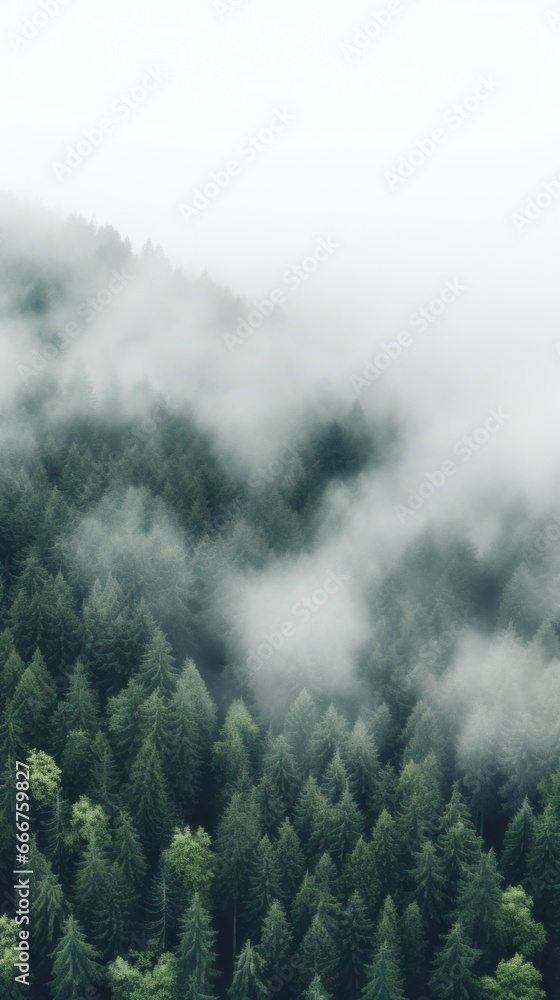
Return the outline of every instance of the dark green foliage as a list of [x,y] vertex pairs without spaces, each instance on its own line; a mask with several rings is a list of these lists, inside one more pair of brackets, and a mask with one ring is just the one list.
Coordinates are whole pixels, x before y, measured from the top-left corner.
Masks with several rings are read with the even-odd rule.
[[87,942],[80,924],[73,917],[69,917],[63,926],[63,934],[53,953],[53,976],[52,991],[54,1000],[80,1000],[89,993],[93,994],[95,984],[101,979],[101,970],[97,960],[98,956],[94,949]]

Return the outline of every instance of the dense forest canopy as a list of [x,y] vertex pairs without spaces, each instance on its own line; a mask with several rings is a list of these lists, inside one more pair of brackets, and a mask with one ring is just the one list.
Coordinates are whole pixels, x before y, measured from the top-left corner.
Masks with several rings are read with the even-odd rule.
[[[13,894],[17,760],[29,764],[32,997],[59,1000],[261,1000],[275,996],[296,1000],[499,1000],[557,998],[560,985],[560,618],[558,599],[560,523],[555,509],[532,510],[521,498],[504,498],[490,543],[481,546],[467,519],[436,518],[392,544],[355,518],[349,539],[342,538],[346,515],[398,469],[409,428],[383,393],[345,404],[325,385],[304,399],[291,424],[263,429],[269,451],[249,436],[233,448],[225,426],[235,392],[201,360],[228,356],[223,337],[245,305],[206,277],[188,278],[149,243],[138,255],[114,230],[5,201],[0,207],[0,339],[4,356],[0,426],[0,859],[4,901],[0,927],[0,981],[7,1000],[23,995],[13,970],[17,902]],[[153,373],[142,368],[146,336],[169,349],[166,331],[185,337],[190,361],[167,387],[156,360]]]

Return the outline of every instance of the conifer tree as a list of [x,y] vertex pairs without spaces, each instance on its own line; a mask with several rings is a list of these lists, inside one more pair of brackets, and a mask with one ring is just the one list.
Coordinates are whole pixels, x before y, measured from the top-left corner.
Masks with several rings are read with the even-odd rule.
[[262,977],[262,962],[257,951],[248,939],[237,960],[233,981],[228,993],[230,1000],[261,1000],[267,993]]
[[430,987],[434,994],[441,997],[445,1000],[477,1000],[478,995],[477,984],[477,979],[472,970],[480,957],[481,952],[473,947],[461,923],[457,921],[446,936],[433,964],[433,973],[429,982]]
[[397,961],[396,961],[393,948],[390,941],[384,939],[378,949],[372,965],[367,969],[368,981],[362,993],[363,1000],[404,1000],[403,985]]
[[179,1000],[215,1000],[213,986],[216,976],[214,946],[216,935],[212,929],[210,916],[201,903],[199,895],[196,892],[184,917],[178,949],[178,980],[180,985]]
[[70,916],[65,922],[62,936],[53,953],[53,978],[51,988],[54,1000],[82,1000],[88,993],[93,994],[95,985],[101,979],[101,970],[98,960],[98,955],[94,948],[87,943],[82,927],[74,917]]
[[371,953],[372,933],[372,927],[363,898],[358,892],[354,892],[350,898],[346,907],[342,914],[340,929],[341,949],[341,984],[345,996],[358,996],[365,984],[366,978],[365,969]]
[[533,810],[526,797],[516,814],[509,823],[505,833],[501,858],[501,869],[507,883],[511,885],[521,884],[526,877],[529,857],[532,851],[535,831],[535,818]]
[[263,976],[267,979],[273,975],[275,971],[285,964],[288,959],[292,939],[288,922],[283,907],[278,901],[273,901],[262,923],[260,944],[257,949],[262,960]]

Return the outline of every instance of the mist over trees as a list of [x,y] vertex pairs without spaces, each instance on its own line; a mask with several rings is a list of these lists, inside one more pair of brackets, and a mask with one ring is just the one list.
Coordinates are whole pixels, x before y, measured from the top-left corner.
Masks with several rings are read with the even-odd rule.
[[[229,446],[230,385],[221,404],[211,359],[227,356],[222,337],[243,305],[206,276],[191,278],[173,268],[161,250],[148,244],[139,255],[114,230],[5,201],[0,212],[0,342],[6,350],[0,419],[0,871],[7,892],[0,927],[1,996],[20,996],[13,980],[15,761],[30,763],[32,997],[60,1000],[219,1000],[261,1000],[274,996],[304,1000],[494,1000],[556,996],[560,963],[560,616],[557,592],[560,532],[554,508],[533,510],[519,498],[504,497],[493,540],[481,547],[468,520],[439,518],[393,543],[372,499],[371,522],[379,520],[379,545],[360,518],[366,498],[399,469],[408,424],[387,401],[347,404],[323,387],[302,403],[295,428],[273,427],[271,448],[256,439]],[[181,330],[187,344],[176,379],[167,386],[157,359],[146,369],[145,339],[161,331],[155,354],[170,352]],[[350,534],[346,511],[357,514]]]

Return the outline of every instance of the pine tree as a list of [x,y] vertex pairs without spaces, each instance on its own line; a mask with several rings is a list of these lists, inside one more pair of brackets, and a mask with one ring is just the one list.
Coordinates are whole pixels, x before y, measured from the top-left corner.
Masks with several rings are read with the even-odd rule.
[[560,820],[555,814],[552,805],[548,804],[536,821],[532,845],[528,855],[527,886],[539,899],[539,910],[549,918],[554,916],[555,906],[555,890],[560,870]]
[[338,972],[340,959],[340,952],[338,942],[338,936],[339,924],[337,918],[338,914],[334,915],[327,902],[320,898],[316,913],[313,917],[309,928],[303,938],[300,951],[299,971],[302,982],[307,983],[311,982],[314,976],[319,975],[327,990],[331,993],[337,989]]
[[312,765],[312,736],[317,720],[317,708],[312,698],[304,688],[291,706],[284,721],[284,733],[296,760],[302,769],[304,777],[309,775]]
[[482,947],[489,962],[493,955],[498,954],[503,932],[501,877],[498,870],[495,852],[491,851],[483,854],[479,864],[466,881],[459,898],[458,911],[461,922],[477,947]]
[[368,981],[362,993],[363,1000],[404,1000],[403,985],[402,980],[391,942],[384,940],[376,952],[373,965],[367,969]]
[[95,984],[101,979],[101,970],[99,965],[97,952],[87,943],[81,926],[74,917],[69,917],[64,924],[62,936],[53,953],[53,977],[51,989],[55,1000],[81,1000],[89,993],[93,994]]
[[227,798],[247,784],[255,776],[260,748],[260,735],[258,727],[254,722],[243,701],[239,700],[233,702],[227,712],[221,732],[221,739],[214,744],[213,753],[213,766],[214,772],[222,785],[224,798]]
[[405,909],[401,923],[401,938],[403,945],[403,958],[404,964],[406,993],[411,994],[415,991],[421,993],[426,985],[427,970],[426,966],[427,952],[427,944],[421,914],[417,903],[413,902]]
[[215,1000],[213,993],[213,982],[217,975],[215,968],[215,958],[213,950],[216,934],[212,929],[210,916],[201,903],[199,895],[196,892],[182,922],[182,930],[178,948],[178,964],[180,989],[179,1000]]
[[275,971],[285,964],[288,959],[292,940],[288,922],[283,908],[278,901],[273,901],[262,923],[261,938],[258,951],[262,961],[263,978],[269,979]]
[[312,745],[313,773],[318,779],[322,777],[329,763],[338,749],[342,752],[345,747],[348,728],[346,720],[336,710],[331,704],[313,730]]
[[241,793],[234,793],[223,813],[218,826],[216,841],[216,851],[219,863],[217,878],[218,888],[226,904],[233,906],[233,955],[236,956],[237,928],[237,913],[239,900],[245,892],[249,875],[257,847],[261,838],[258,809],[254,795],[248,795]]
[[144,687],[148,695],[156,692],[165,698],[169,698],[175,688],[177,679],[174,667],[174,659],[171,654],[171,646],[160,629],[156,627],[154,635],[149,643],[142,659],[138,675],[138,680]]
[[108,705],[108,728],[118,759],[124,762],[136,756],[147,736],[146,717],[146,703],[147,699],[145,689],[134,677],[129,682],[126,688],[109,700]]
[[166,784],[160,758],[153,740],[150,738],[145,741],[135,759],[131,769],[131,792],[135,821],[148,854],[153,853],[166,838],[172,826],[174,815],[172,807],[166,788]]
[[68,689],[56,710],[53,723],[56,736],[56,743],[58,747],[63,748],[69,733],[73,731],[82,731],[94,737],[99,727],[99,708],[97,696],[89,678],[87,670],[83,662],[78,660],[70,676]]
[[265,754],[263,764],[264,774],[269,781],[272,793],[285,812],[295,799],[300,783],[300,771],[287,738],[282,734],[272,741]]
[[276,853],[277,864],[280,875],[280,897],[285,905],[290,904],[300,884],[305,870],[305,861],[298,835],[292,826],[290,821],[287,817],[280,828],[277,840],[274,845]]
[[517,885],[522,883],[527,874],[528,860],[532,850],[535,831],[535,818],[533,810],[526,798],[515,816],[511,820],[505,833],[501,858],[501,869],[507,883],[511,885]]
[[111,850],[111,858],[116,863],[126,879],[134,888],[138,892],[143,884],[146,876],[147,867],[138,835],[129,813],[124,810],[120,810],[115,821],[114,835]]
[[348,775],[345,767],[342,761],[340,750],[337,749],[325,772],[324,778],[321,783],[321,789],[327,800],[330,805],[334,806],[340,803],[345,793],[348,792],[349,786]]
[[155,938],[161,948],[165,951],[176,932],[180,912],[181,894],[175,877],[170,868],[169,864],[162,860],[159,864],[149,886],[146,908],[149,918],[148,930],[151,937]]
[[360,837],[351,855],[347,858],[344,868],[343,876],[346,887],[350,894],[355,891],[363,893],[370,917],[377,914],[383,898],[377,873],[376,859],[373,844]]
[[61,761],[62,770],[64,777],[64,790],[70,799],[76,799],[82,791],[88,793],[94,756],[91,736],[81,730],[77,731],[72,730],[68,735]]
[[363,831],[364,819],[349,789],[346,788],[339,803],[330,810],[325,810],[325,817],[329,823],[323,827],[321,839],[322,848],[330,852],[340,865],[343,865],[346,859],[353,851]]
[[345,759],[350,779],[350,788],[361,810],[370,822],[379,811],[379,787],[381,770],[378,752],[373,736],[369,731],[363,719],[359,717],[347,741],[345,751]]
[[434,844],[427,840],[422,846],[416,857],[416,864],[412,874],[415,881],[416,889],[415,893],[422,918],[426,927],[430,929],[430,934],[435,934],[441,921],[444,908],[445,892],[445,880],[442,873],[442,864],[437,854]]
[[345,996],[352,997],[357,996],[364,987],[366,979],[365,969],[371,952],[372,927],[363,898],[358,892],[354,892],[350,898],[346,907],[342,914],[340,931],[341,945],[341,984]]
[[233,981],[228,993],[230,1000],[261,1000],[267,991],[262,978],[262,962],[256,949],[252,946],[251,942],[247,941],[237,960]]
[[6,705],[11,701],[26,668],[24,662],[15,649],[12,649],[8,656],[0,673],[0,703]]
[[309,777],[306,782],[295,805],[294,816],[294,822],[296,830],[301,840],[306,857],[310,861],[315,859],[326,834],[326,825],[329,821],[330,817],[326,800],[314,777]]
[[433,965],[434,970],[429,982],[430,987],[434,994],[444,1000],[477,1000],[478,994],[476,977],[471,970],[476,964],[481,954],[479,950],[472,946],[461,922],[456,922],[449,933],[444,938],[442,948],[438,953]]
[[395,875],[399,868],[400,846],[397,825],[389,813],[384,808],[372,832],[371,849],[375,865],[375,874],[382,899],[395,888]]
[[320,976],[316,975],[313,979],[308,988],[302,995],[302,1000],[332,1000],[332,995],[326,992],[322,984]]
[[22,738],[28,747],[35,746],[42,748],[46,747],[51,728],[52,716],[53,709],[56,703],[56,691],[54,683],[43,658],[39,652],[35,651],[29,667],[26,668],[16,689],[13,701],[13,709],[16,714],[22,733]]
[[438,845],[440,849],[448,904],[451,906],[455,904],[462,886],[480,862],[483,853],[481,840],[476,834],[471,825],[466,826],[459,822],[443,832],[438,840]]
[[280,898],[280,871],[278,867],[276,853],[267,835],[260,840],[252,863],[249,884],[249,910],[251,917],[252,925],[257,928],[269,910],[272,903]]
[[206,763],[210,758],[216,727],[216,708],[193,661],[187,659],[169,705],[169,743],[168,752],[170,780],[170,788],[183,816],[189,815],[193,810],[199,795]]
[[[49,863],[43,857],[42,862],[42,874],[36,878],[36,884],[33,894],[33,915],[32,930],[34,949],[43,962],[51,953],[56,941],[61,937],[64,923],[69,915],[69,908],[61,884],[54,874]],[[33,872],[36,867],[36,858],[34,863]]]

